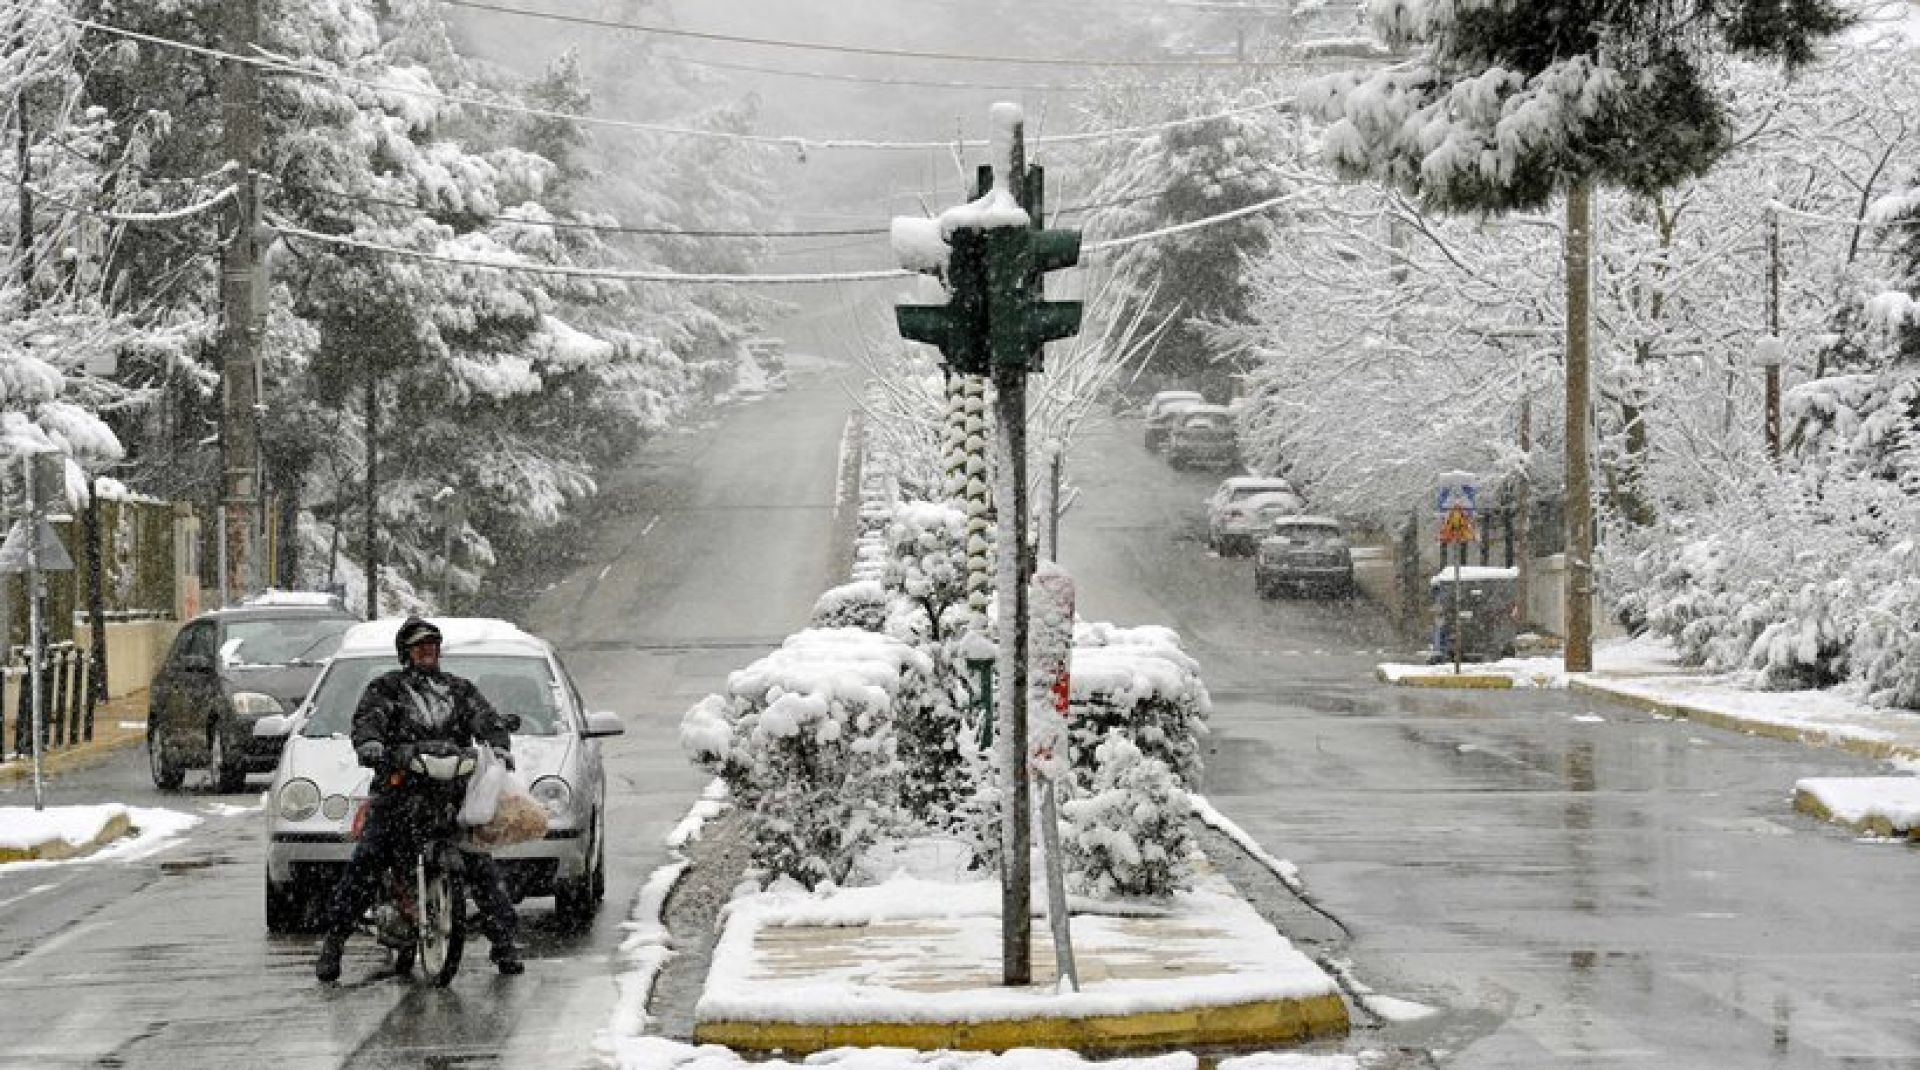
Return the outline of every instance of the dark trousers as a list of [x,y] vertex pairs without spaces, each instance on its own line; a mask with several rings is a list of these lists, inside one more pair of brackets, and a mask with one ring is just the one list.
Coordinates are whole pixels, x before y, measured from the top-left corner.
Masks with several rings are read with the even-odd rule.
[[[395,866],[407,864],[415,852],[426,825],[419,816],[426,801],[401,795],[375,798],[357,846],[330,897],[323,920],[326,934],[345,939],[378,897],[382,881]],[[468,891],[480,909],[483,933],[497,950],[512,943],[517,933],[517,914],[506,890],[500,867],[490,855],[462,852]]]

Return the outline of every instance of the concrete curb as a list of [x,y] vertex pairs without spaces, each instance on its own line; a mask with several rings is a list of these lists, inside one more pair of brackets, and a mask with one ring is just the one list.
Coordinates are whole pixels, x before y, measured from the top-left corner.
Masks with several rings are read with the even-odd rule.
[[1350,1025],[1345,1005],[1338,993],[1298,999],[1262,1001],[1177,1011],[1090,1017],[908,1023],[805,1023],[718,1021],[697,1023],[693,1039],[696,1044],[715,1043],[739,1050],[808,1054],[840,1047],[899,1047],[923,1050],[1003,1051],[1023,1047],[1068,1048],[1079,1051],[1104,1053],[1199,1046],[1251,1046],[1345,1035]]
[[1512,677],[1504,675],[1473,673],[1434,675],[1411,675],[1393,679],[1383,670],[1376,669],[1376,678],[1392,686],[1438,689],[1513,689],[1515,685]]
[[[108,702],[95,709],[95,739],[86,742],[60,747],[46,753],[42,760],[42,772],[49,775],[85,768],[106,760],[127,747],[144,743],[146,722],[146,692],[142,690]],[[23,758],[0,764],[0,787],[31,781],[32,762]],[[122,721],[138,724],[139,728],[120,728]],[[8,731],[12,732],[14,726],[9,722]]]
[[1920,747],[1900,743],[1856,738],[1827,731],[1746,718],[1720,711],[1619,690],[1588,678],[1575,678],[1569,680],[1569,690],[1609,698],[1648,711],[1685,719],[1730,731],[1788,742],[1836,748],[1865,757],[1882,760],[1896,758],[1920,760]]
[[61,839],[46,841],[24,848],[0,847],[0,864],[30,861],[57,861],[79,857],[93,853],[111,842],[129,835],[134,831],[127,813],[118,813],[109,817],[100,831],[87,841],[77,844]]

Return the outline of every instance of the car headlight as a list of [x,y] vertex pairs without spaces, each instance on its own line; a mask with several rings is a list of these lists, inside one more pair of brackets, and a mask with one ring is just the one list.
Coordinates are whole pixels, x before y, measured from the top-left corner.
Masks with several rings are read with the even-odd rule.
[[557,776],[546,776],[538,779],[531,786],[530,791],[533,797],[542,804],[550,815],[557,816],[563,815],[570,806],[572,793],[570,787],[565,780]]
[[335,795],[327,796],[322,804],[321,811],[323,815],[330,820],[339,821],[345,819],[350,809],[350,801],[345,795]]
[[319,809],[322,797],[319,788],[313,781],[302,778],[290,781],[281,788],[279,794],[278,812],[285,821],[303,821],[313,816]]
[[281,703],[271,695],[255,692],[237,692],[232,696],[231,705],[237,714],[250,717],[284,714],[285,710]]

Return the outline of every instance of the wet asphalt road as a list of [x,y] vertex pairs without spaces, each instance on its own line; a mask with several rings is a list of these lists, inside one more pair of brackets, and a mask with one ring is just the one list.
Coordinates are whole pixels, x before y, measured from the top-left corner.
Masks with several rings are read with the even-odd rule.
[[1204,790],[1213,803],[1276,855],[1297,862],[1312,894],[1356,934],[1337,954],[1375,991],[1439,1008],[1435,1017],[1365,1030],[1364,1043],[1432,1054],[1447,1067],[1783,1068],[1920,1066],[1920,919],[1908,898],[1920,860],[1905,844],[1868,843],[1791,811],[1792,783],[1801,776],[1884,774],[1888,766],[1817,748],[1745,737],[1563,692],[1441,692],[1386,688],[1370,679],[1376,650],[1405,649],[1367,603],[1259,600],[1252,590],[1251,563],[1208,555],[1200,503],[1218,476],[1172,471],[1139,448],[1136,421],[1092,431],[1074,476],[1086,492],[1064,526],[1062,558],[1080,581],[1080,612],[1093,619],[1166,622],[1178,628],[1201,663],[1216,705]]
[[[153,789],[140,748],[53,783],[52,803],[116,801],[195,812],[204,822],[179,843],[146,859],[0,871],[0,1068],[137,1067],[172,1070],[467,1067],[562,1068],[598,1065],[592,1043],[613,1012],[620,926],[648,873],[667,860],[662,841],[708,779],[683,758],[677,740],[680,713],[804,622],[850,538],[836,534],[838,446],[851,404],[835,373],[800,370],[791,391],[723,408],[706,422],[648,445],[631,469],[606,478],[612,522],[590,537],[589,564],[540,596],[528,625],[557,644],[591,707],[622,712],[629,732],[607,742],[609,884],[606,904],[591,930],[571,934],[552,924],[550,899],[528,899],[521,908],[529,971],[511,980],[495,976],[478,942],[451,988],[439,991],[392,975],[387,953],[362,937],[350,943],[341,986],[323,990],[312,978],[315,937],[266,934],[260,793],[214,796],[192,775],[181,793]],[[0,805],[29,802],[29,792],[0,792]]]
[[[1460,1067],[1812,1067],[1920,1065],[1920,942],[1903,898],[1916,858],[1905,846],[1861,843],[1789,811],[1790,785],[1799,776],[1879,771],[1877,764],[1811,748],[1754,740],[1560,693],[1439,693],[1384,689],[1369,674],[1382,653],[1408,648],[1365,603],[1258,600],[1248,563],[1206,554],[1199,505],[1218,475],[1173,472],[1139,449],[1135,422],[1092,427],[1070,474],[1085,492],[1065,520],[1062,559],[1078,578],[1085,617],[1176,626],[1201,662],[1216,702],[1205,793],[1274,853],[1297,862],[1317,899],[1356,933],[1337,953],[1373,989],[1440,1009],[1424,1021],[1369,1026],[1358,1039]],[[619,923],[645,876],[666,857],[660,841],[704,782],[676,746],[679,713],[797,625],[844,556],[834,468],[848,401],[830,376],[801,372],[793,391],[722,411],[714,423],[656,442],[608,484],[616,519],[592,537],[587,566],[545,593],[529,623],[559,643],[591,704],[624,713],[630,732],[607,747],[611,785],[608,905],[591,931],[569,935],[548,924],[546,900],[525,903],[530,971],[501,981],[478,960],[446,992],[419,987],[384,972],[385,953],[355,942],[341,988],[323,991],[311,981],[312,937],[268,937],[262,919],[259,813],[257,797],[153,792],[139,751],[55,783],[55,802],[114,800],[200,812],[206,821],[181,843],[144,860],[0,871],[0,1067],[569,1067],[593,1065],[592,1039],[611,1013]]]

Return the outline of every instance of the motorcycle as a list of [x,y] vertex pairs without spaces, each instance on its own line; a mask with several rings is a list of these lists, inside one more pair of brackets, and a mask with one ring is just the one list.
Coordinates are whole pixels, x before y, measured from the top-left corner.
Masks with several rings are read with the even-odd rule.
[[427,742],[412,746],[390,776],[402,778],[405,794],[395,801],[403,808],[396,816],[410,826],[409,851],[386,875],[371,914],[373,937],[395,953],[395,971],[410,974],[417,959],[426,980],[441,988],[451,983],[458,971],[466,937],[467,911],[466,864],[457,843],[465,832],[455,821],[469,780],[479,766],[474,749],[446,742]]

